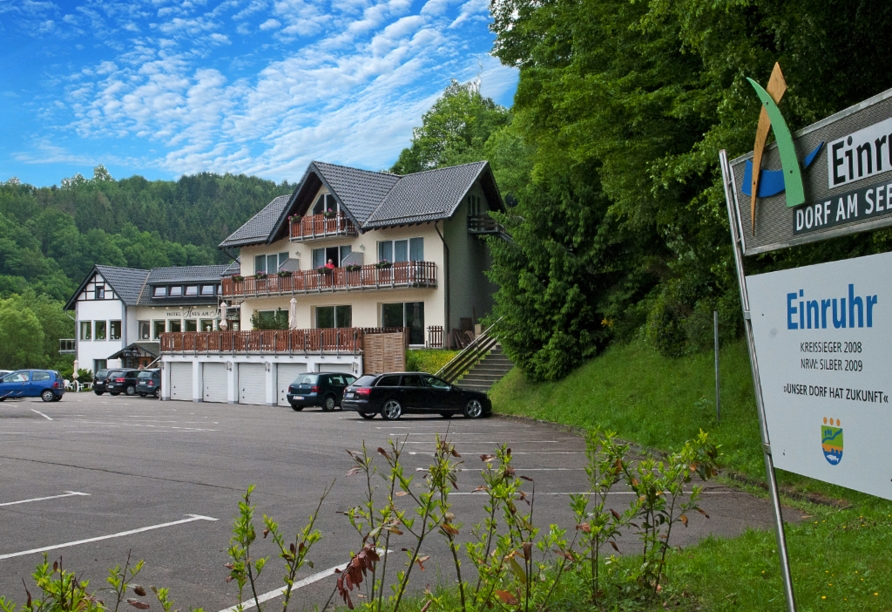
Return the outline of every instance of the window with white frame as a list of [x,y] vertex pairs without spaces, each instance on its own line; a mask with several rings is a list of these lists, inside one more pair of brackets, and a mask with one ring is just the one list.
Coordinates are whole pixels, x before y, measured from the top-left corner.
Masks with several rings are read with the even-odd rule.
[[344,258],[352,253],[352,247],[349,245],[343,245],[324,248],[317,248],[312,250],[312,268],[318,268],[325,265],[330,258],[336,267],[340,267]]
[[146,340],[150,339],[150,333],[151,325],[150,321],[142,320],[138,322],[138,335],[141,340]]
[[101,283],[98,283],[95,285],[94,296],[96,300],[105,300],[105,284]]
[[156,340],[160,339],[161,334],[165,332],[165,321],[161,320],[162,321],[153,321],[152,326],[153,332],[152,337]]
[[122,324],[120,320],[114,320],[109,322],[109,340],[120,340],[122,332]]
[[169,320],[169,332],[182,332],[182,320]]
[[390,262],[423,261],[424,257],[423,238],[419,237],[405,240],[378,241],[378,260],[381,261],[385,260]]
[[80,340],[92,340],[92,321],[80,321]]
[[107,332],[107,321],[95,321],[95,340],[106,340]]
[[266,255],[259,255],[255,256],[255,273],[266,273],[272,275],[277,273],[278,267],[288,259],[288,252],[282,252],[282,253]]
[[313,206],[312,214],[321,214],[326,212],[337,213],[339,209],[337,201],[332,194],[320,194]]
[[352,306],[346,305],[344,306],[334,306],[316,307],[315,311],[316,317],[316,328],[324,329],[325,328],[339,328],[352,327]]

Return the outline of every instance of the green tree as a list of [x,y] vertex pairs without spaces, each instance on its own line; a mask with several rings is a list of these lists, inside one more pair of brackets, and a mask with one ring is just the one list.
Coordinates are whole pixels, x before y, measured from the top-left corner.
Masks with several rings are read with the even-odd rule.
[[478,82],[462,84],[453,79],[442,95],[422,118],[422,126],[414,129],[411,146],[403,150],[391,171],[401,175],[440,167],[478,161],[484,158],[484,147],[491,134],[510,122],[510,112],[489,99],[480,95]]
[[32,367],[42,367],[46,361],[43,349],[44,333],[38,318],[19,296],[4,300],[0,300],[0,363],[7,369],[12,369]]

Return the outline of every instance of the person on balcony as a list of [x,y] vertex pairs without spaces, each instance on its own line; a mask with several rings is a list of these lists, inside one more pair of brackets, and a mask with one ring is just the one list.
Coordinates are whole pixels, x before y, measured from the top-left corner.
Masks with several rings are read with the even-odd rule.
[[326,268],[330,270],[334,270],[336,266],[334,264],[332,259],[328,259],[327,263],[325,265]]

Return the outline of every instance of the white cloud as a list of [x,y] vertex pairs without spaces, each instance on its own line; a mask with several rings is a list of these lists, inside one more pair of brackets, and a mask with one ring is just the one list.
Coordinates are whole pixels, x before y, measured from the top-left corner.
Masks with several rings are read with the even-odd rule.
[[280,28],[282,24],[276,19],[271,18],[263,22],[258,28],[263,31],[268,30]]

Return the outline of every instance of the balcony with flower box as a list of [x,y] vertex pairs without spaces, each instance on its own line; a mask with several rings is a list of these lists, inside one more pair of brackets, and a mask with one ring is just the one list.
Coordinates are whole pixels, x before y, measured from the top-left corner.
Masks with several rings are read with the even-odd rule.
[[419,288],[437,288],[437,267],[434,262],[414,261],[403,262],[380,262],[376,264],[296,271],[290,274],[284,273],[269,276],[261,275],[246,277],[235,276],[222,279],[223,299],[237,302],[247,298],[348,291]]
[[333,213],[326,212],[318,214],[301,216],[293,216],[290,220],[290,241],[307,241],[325,238],[348,236],[356,236],[358,232],[354,224],[341,212]]

